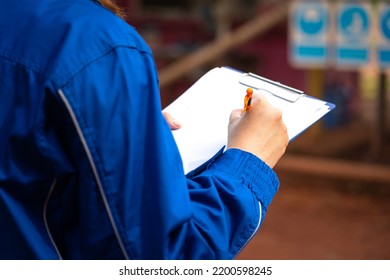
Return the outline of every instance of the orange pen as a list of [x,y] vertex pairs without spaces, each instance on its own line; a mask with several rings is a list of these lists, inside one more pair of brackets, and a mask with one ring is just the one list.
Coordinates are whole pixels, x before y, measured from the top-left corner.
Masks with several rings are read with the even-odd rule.
[[244,100],[244,108],[243,110],[244,112],[250,109],[251,105],[251,102],[253,93],[253,89],[251,88],[247,88],[246,93]]

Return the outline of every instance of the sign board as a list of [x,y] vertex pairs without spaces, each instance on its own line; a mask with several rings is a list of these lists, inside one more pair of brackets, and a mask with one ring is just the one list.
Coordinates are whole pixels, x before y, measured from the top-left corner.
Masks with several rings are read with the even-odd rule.
[[366,3],[359,2],[355,3],[339,3],[337,11],[337,28],[336,57],[336,64],[340,66],[351,66],[355,67],[369,63],[370,55],[370,49],[369,44],[371,24],[370,15],[370,5]]
[[290,14],[290,57],[293,64],[297,66],[325,66],[328,60],[329,54],[328,44],[329,22],[329,13],[328,4],[325,2],[298,2],[300,1],[292,3]]
[[390,4],[382,3],[378,6],[379,18],[378,16],[379,24],[379,37],[378,41],[377,54],[379,65],[383,68],[390,66]]

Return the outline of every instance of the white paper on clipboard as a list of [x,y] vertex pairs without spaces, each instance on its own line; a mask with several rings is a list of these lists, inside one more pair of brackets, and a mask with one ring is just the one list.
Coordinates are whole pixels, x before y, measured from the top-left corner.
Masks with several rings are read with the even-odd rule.
[[205,74],[177,99],[164,109],[183,124],[179,130],[172,131],[182,158],[185,172],[189,172],[209,159],[227,143],[227,128],[231,111],[238,108],[243,108],[245,94],[248,87],[252,87],[266,97],[268,101],[283,112],[283,120],[287,128],[290,141],[296,137],[330,111],[334,109],[334,104],[311,97],[301,91],[250,73],[244,73],[230,67],[216,67]]

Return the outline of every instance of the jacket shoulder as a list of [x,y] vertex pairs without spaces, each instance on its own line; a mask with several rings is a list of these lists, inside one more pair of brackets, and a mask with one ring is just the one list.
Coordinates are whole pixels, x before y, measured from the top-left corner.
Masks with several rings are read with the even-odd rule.
[[58,49],[57,62],[53,68],[52,76],[60,84],[66,82],[67,79],[97,59],[119,47],[131,48],[144,53],[151,54],[150,49],[143,39],[133,27],[110,11],[98,5],[91,3],[88,7],[88,13],[82,13],[79,9],[75,9],[66,14],[62,18],[62,22],[59,23],[63,39],[66,44],[57,43],[62,46]]
[[58,85],[64,83],[82,69],[94,61],[118,47],[125,47],[132,48],[138,51],[151,54],[150,49],[135,29],[113,13],[92,0],[73,0],[65,1],[59,0],[37,1],[35,5],[28,4],[26,0],[22,0],[18,6],[9,10],[7,14],[0,13],[3,22],[9,26],[8,30],[0,28],[0,36],[5,39],[0,42],[0,55],[14,61],[20,65],[31,69]]

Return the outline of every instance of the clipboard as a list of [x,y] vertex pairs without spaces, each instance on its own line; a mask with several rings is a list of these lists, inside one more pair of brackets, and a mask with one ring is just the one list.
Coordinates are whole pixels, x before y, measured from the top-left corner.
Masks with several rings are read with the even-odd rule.
[[181,129],[172,132],[182,158],[185,173],[189,172],[208,160],[220,150],[227,142],[227,130],[231,111],[238,108],[243,108],[246,89],[250,87],[264,95],[271,104],[283,111],[283,120],[287,128],[290,142],[329,112],[335,108],[334,104],[310,96],[302,91],[252,73],[246,73],[230,67],[216,67],[206,73],[178,98],[163,110],[168,112],[176,119],[182,123]]

